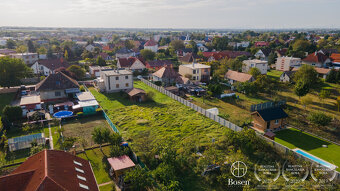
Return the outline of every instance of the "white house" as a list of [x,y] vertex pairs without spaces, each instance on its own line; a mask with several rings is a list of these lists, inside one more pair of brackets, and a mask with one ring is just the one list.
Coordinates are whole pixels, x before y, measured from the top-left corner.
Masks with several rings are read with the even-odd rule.
[[252,60],[244,60],[243,63],[242,72],[247,73],[249,72],[251,68],[255,68],[255,67],[259,69],[262,75],[263,74],[267,74],[268,64],[268,62],[263,60],[254,59]]
[[138,71],[138,70],[140,71],[146,68],[146,65],[139,59],[135,57],[130,57],[128,58],[118,58],[117,65],[118,68],[122,68],[127,70]]
[[154,40],[151,40],[147,41],[144,45],[144,49],[146,49],[150,50],[154,52],[157,52],[158,50],[158,45]]
[[292,82],[293,76],[296,71],[284,71],[280,76],[280,81],[283,82]]
[[100,72],[103,70],[110,70],[111,68],[107,66],[89,66],[89,72],[92,77],[100,77]]
[[95,46],[91,44],[90,44],[86,46],[85,49],[90,52],[93,52],[95,48]]
[[258,50],[254,55],[257,59],[264,60],[268,60],[268,57],[271,52],[271,50],[269,49],[261,48],[263,49]]
[[31,67],[31,68],[35,74],[39,74],[47,76],[50,74],[54,74],[57,69],[62,68],[67,68],[71,65],[62,59],[45,59],[43,60],[37,60]]
[[135,56],[135,52],[131,51],[133,50],[128,49],[125,47],[120,49],[116,52],[116,56],[117,60],[119,58],[127,58]]
[[276,63],[276,70],[285,71],[290,71],[290,68],[293,67],[299,67],[301,64],[301,58],[289,57],[278,57]]
[[201,52],[207,52],[208,50],[209,49],[202,44],[197,44],[198,50]]
[[14,54],[10,54],[10,57],[15,58],[21,59],[23,60],[25,64],[29,65],[32,64],[39,59],[38,57],[38,53],[18,53]]
[[236,47],[239,48],[239,47],[246,48],[250,45],[250,42],[248,41],[243,41],[239,43],[236,43]]
[[131,71],[125,70],[104,70],[106,71],[101,71],[99,80],[98,85],[101,91],[108,92],[117,92],[122,91],[133,88],[133,75]]

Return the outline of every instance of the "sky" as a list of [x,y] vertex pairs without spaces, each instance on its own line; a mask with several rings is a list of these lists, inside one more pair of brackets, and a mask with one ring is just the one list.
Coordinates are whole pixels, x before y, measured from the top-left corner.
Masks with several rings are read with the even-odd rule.
[[340,28],[340,0],[0,0],[0,26],[18,26],[49,27],[80,27],[103,28],[200,28],[243,29],[270,29],[274,28],[278,29],[291,28]]

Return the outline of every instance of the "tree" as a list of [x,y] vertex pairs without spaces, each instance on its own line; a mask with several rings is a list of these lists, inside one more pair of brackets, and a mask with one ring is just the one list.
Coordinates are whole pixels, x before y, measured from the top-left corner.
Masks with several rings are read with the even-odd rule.
[[320,91],[319,96],[320,101],[323,103],[324,99],[329,98],[331,94],[329,90],[324,89]]
[[16,45],[15,41],[11,39],[8,39],[6,42],[6,47],[9,49],[14,49]]
[[175,51],[180,50],[184,48],[185,48],[184,42],[181,40],[174,40],[172,41],[171,41],[170,45]]
[[110,142],[110,130],[106,128],[102,128],[98,127],[94,129],[92,133],[92,137],[93,141],[97,144],[99,144],[101,152],[105,155],[103,151],[101,146],[103,143]]
[[128,40],[125,40],[124,44],[127,49],[131,49],[134,48],[134,43],[133,45],[132,41]]
[[148,189],[152,187],[152,181],[150,173],[145,169],[143,168],[137,167],[127,172],[124,178],[124,181],[128,183],[131,188],[131,190],[142,191],[148,190]]
[[65,50],[64,57],[67,61],[69,58],[68,52],[69,51]]
[[30,53],[36,52],[36,49],[32,41],[30,40],[29,39],[27,43],[28,51],[28,52],[32,52]]
[[40,55],[44,55],[48,52],[47,51],[45,47],[40,47],[37,51]]
[[258,68],[254,67],[255,68],[251,68],[249,72],[249,74],[251,74],[256,80],[258,76],[261,75],[261,72]]
[[22,108],[19,106],[12,106],[6,105],[8,106],[5,106],[2,112],[3,117],[7,119],[9,122],[13,122],[21,118],[22,116]]
[[97,56],[96,63],[97,65],[101,66],[105,66],[106,64],[106,62],[101,56]]
[[84,69],[77,65],[71,65],[68,69],[67,67],[67,71],[68,71],[74,74],[74,77],[79,80],[79,79],[83,79],[85,76],[86,71]]
[[47,51],[47,57],[48,59],[52,59],[53,57],[53,53],[52,48],[49,47]]
[[271,52],[268,57],[268,64],[270,64],[268,65],[275,64],[277,56],[277,54],[273,52]]
[[218,95],[222,94],[223,90],[222,85],[218,83],[215,84],[211,83],[208,85],[208,91],[212,92],[214,96],[220,96]]
[[326,82],[335,83],[337,82],[337,71],[335,69],[331,69],[330,73],[328,73],[330,74],[326,76]]
[[24,45],[20,45],[20,46],[16,48],[16,52],[21,53],[25,53],[27,51],[27,47]]
[[303,96],[305,97],[302,97],[300,101],[301,103],[304,107],[306,110],[306,107],[312,103],[313,101],[312,97],[307,96]]
[[144,49],[140,51],[140,53],[145,60],[147,61],[154,60],[155,56],[155,53],[150,50],[146,49]]
[[5,87],[9,87],[19,85],[21,84],[20,79],[30,76],[31,73],[32,75],[32,70],[20,59],[5,57],[0,57],[0,86]]
[[336,101],[338,108],[338,112],[340,112],[340,96],[338,96],[336,100]]
[[305,96],[309,91],[309,87],[306,83],[301,80],[298,80],[296,84],[294,90],[295,94],[299,97],[300,100],[300,97]]
[[307,86],[309,87],[307,88],[311,88],[316,86],[319,80],[318,78],[318,74],[314,68],[315,67],[305,64],[304,63],[294,75],[294,81],[296,82],[300,81]]
[[258,90],[255,84],[256,83],[250,82],[243,82],[239,83],[235,83],[237,84],[235,85],[237,90],[241,92],[243,92],[247,95],[254,95],[256,94]]

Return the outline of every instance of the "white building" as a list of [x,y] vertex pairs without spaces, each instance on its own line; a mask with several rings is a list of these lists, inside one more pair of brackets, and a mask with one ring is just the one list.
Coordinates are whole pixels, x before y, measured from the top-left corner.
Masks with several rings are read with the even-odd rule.
[[158,50],[158,45],[154,40],[151,40],[147,41],[144,45],[144,49],[146,49],[150,50],[154,52],[157,52]]
[[85,48],[87,51],[92,52],[94,51],[95,47],[96,46],[94,46],[90,44],[89,46],[88,44]]
[[42,60],[39,60],[35,61],[31,68],[35,74],[39,74],[47,76],[50,74],[54,74],[57,69],[62,68],[67,68],[72,65],[62,59],[46,59]]
[[266,61],[255,59],[251,60],[244,60],[243,63],[242,72],[247,73],[249,72],[251,68],[258,68],[260,70],[261,74],[267,74],[268,64],[268,62]]
[[187,75],[191,76],[192,81],[194,81],[209,82],[210,78],[210,74],[211,66],[198,63],[191,63],[193,64],[188,64],[180,65],[179,68],[179,74],[185,77]]
[[243,41],[239,43],[236,43],[236,47],[239,48],[239,47],[246,48],[250,45],[249,41]]
[[38,56],[38,54],[36,53],[17,53],[15,54],[10,54],[10,57],[15,58],[21,59],[23,60],[25,64],[30,65],[28,64],[33,64],[35,62],[39,59]]
[[98,86],[102,92],[117,92],[133,88],[133,75],[131,71],[125,70],[107,70],[105,71],[101,71],[100,75],[100,79],[98,81]]
[[293,67],[299,67],[301,64],[301,58],[287,57],[278,57],[276,63],[276,70],[285,71],[290,71],[290,68]]

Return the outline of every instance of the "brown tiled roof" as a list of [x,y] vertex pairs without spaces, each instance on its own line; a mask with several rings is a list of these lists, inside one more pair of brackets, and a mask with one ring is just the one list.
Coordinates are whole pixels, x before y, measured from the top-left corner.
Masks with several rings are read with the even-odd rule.
[[160,78],[175,79],[180,76],[171,66],[167,66],[163,67],[154,73],[153,74],[153,75],[158,77]]
[[193,53],[187,53],[186,55],[181,58],[180,57],[180,61],[185,62],[193,62],[195,58],[193,55]]
[[36,91],[40,91],[57,90],[61,90],[73,88],[79,88],[79,85],[77,81],[73,79],[61,72],[59,72],[55,74],[51,74],[43,80],[36,85]]
[[128,58],[119,58],[118,61],[119,62],[121,67],[124,68],[130,68],[134,62],[137,62],[135,61],[140,60],[143,64],[143,61],[142,60],[135,57],[130,57]]
[[331,58],[333,62],[340,62],[340,54],[338,53],[332,53],[330,57]]
[[322,74],[328,74],[331,70],[332,69],[320,68],[315,67],[315,71],[316,69],[317,73]]
[[252,75],[244,73],[241,73],[236,71],[228,70],[229,71],[225,74],[225,78],[233,80],[240,82],[245,82],[249,81],[253,78]]
[[[87,186],[90,190],[99,191],[90,163],[86,160],[63,151],[53,150],[44,150],[30,157],[22,164],[10,174],[6,176],[0,177],[0,186],[1,190],[20,191],[48,191],[64,190],[67,191],[79,191],[86,190],[79,186],[79,183]],[[85,173],[77,172],[75,168],[82,169]],[[84,177],[87,180],[82,180],[77,177],[77,175]],[[74,164],[74,161],[81,163],[81,165]]]
[[43,60],[39,60],[37,61],[39,64],[44,66],[53,71],[60,68],[67,68],[72,65],[67,63],[67,62],[62,59],[47,59]]
[[316,53],[312,53],[307,56],[307,57],[302,60],[303,61],[308,62],[323,63],[327,60],[327,56],[322,53],[318,52],[314,52]]
[[154,41],[152,40],[151,40],[147,41],[144,45],[145,46],[154,46],[158,44]]
[[126,94],[127,92],[129,96],[134,96],[141,93],[141,94],[145,94],[147,93],[143,90],[138,88],[131,88],[133,89],[126,90]]

